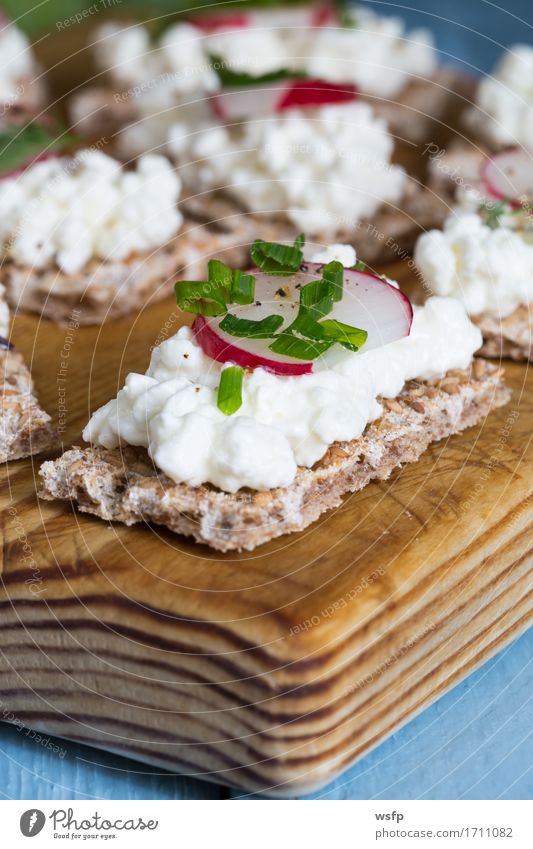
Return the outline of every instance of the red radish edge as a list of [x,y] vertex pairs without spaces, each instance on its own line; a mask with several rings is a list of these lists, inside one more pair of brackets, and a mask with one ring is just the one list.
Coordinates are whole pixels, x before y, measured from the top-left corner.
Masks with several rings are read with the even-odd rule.
[[[251,352],[229,342],[218,334],[206,317],[200,315],[195,318],[192,327],[196,339],[206,356],[218,362],[224,363],[231,362],[244,368],[261,368],[282,376],[297,376],[313,372],[313,361],[284,361],[268,357],[268,352],[264,355]],[[380,276],[368,271],[357,271],[358,275],[369,277],[373,282],[388,287],[403,304],[405,308],[408,325],[406,336],[410,335],[412,325],[413,313],[412,304],[408,298],[400,289],[393,286]],[[305,273],[318,274],[323,267],[324,263],[303,262]],[[261,273],[257,268],[247,269],[247,273]]]
[[242,28],[248,27],[251,23],[251,19],[249,15],[241,14],[230,14],[226,15],[201,16],[189,19],[189,22],[204,32],[209,33],[215,32],[227,29]]
[[267,364],[265,358],[229,345],[214,332],[204,316],[198,315],[193,323],[192,328],[197,340],[205,354],[215,361],[223,363],[231,362],[244,368],[263,368],[281,375],[290,376],[308,374],[312,372],[313,361],[307,361],[299,363],[276,361],[275,368]]
[[[503,155],[507,155],[511,153],[520,153],[521,149],[517,147],[510,147],[502,150],[485,159],[482,164],[480,174],[484,188],[488,196],[493,199],[503,201],[508,201],[513,208],[520,208],[522,204],[519,198],[506,195],[495,188],[488,173],[491,166],[495,165],[497,159]],[[533,162],[532,167],[533,170]]]
[[342,88],[337,84],[318,79],[299,79],[294,81],[277,106],[275,111],[280,112],[290,108],[303,107],[310,107],[350,102],[357,98],[358,90],[354,84],[343,84]]

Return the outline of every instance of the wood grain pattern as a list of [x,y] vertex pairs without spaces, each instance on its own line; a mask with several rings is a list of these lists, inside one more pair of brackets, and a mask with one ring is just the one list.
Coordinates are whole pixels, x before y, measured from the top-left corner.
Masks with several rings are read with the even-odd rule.
[[[158,528],[110,526],[59,503],[40,503],[34,495],[39,458],[12,464],[4,470],[2,516],[4,535],[0,605],[0,666],[3,704],[27,725],[176,770],[271,795],[294,795],[323,785],[526,628],[531,619],[531,530],[533,519],[531,425],[533,421],[531,382],[527,368],[512,363],[506,367],[514,398],[479,427],[432,447],[418,464],[404,468],[387,482],[372,484],[302,534],[277,540],[248,555],[220,555]],[[42,403],[59,424],[59,384],[66,409],[61,449],[77,441],[89,412],[115,394],[127,371],[146,368],[150,346],[163,334],[174,332],[178,319],[170,298],[134,318],[113,322],[112,329],[82,328],[66,330],[31,317],[17,317],[13,335],[31,366]],[[69,356],[63,385],[54,380],[68,334]],[[402,276],[402,267],[388,269],[391,275]]]

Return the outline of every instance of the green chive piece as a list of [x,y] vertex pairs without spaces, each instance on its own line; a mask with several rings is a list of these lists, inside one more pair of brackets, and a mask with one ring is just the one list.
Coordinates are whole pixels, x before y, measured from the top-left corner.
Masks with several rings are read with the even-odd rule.
[[297,237],[293,246],[289,246],[281,244],[268,242],[259,239],[254,241],[251,251],[251,257],[254,265],[262,271],[268,273],[275,275],[292,275],[298,271],[303,260],[303,256],[302,247],[304,243],[304,239],[303,234]]
[[293,357],[297,359],[308,360],[315,360],[329,349],[336,342],[333,339],[324,341],[302,339],[289,332],[286,332],[279,335],[269,347],[272,352]]
[[61,127],[46,127],[36,122],[32,122],[23,127],[16,124],[7,124],[0,132],[0,173],[5,174],[20,168],[40,155],[54,151],[67,151],[81,140],[77,137],[68,133]]
[[227,417],[233,414],[242,406],[242,387],[244,375],[244,369],[239,366],[230,366],[223,369],[221,373],[217,397],[217,406]]
[[272,314],[258,321],[239,318],[232,314],[228,313],[220,323],[220,329],[234,336],[260,339],[273,337],[283,323],[283,316]]
[[325,319],[318,324],[326,336],[349,350],[356,352],[366,342],[368,335],[367,331],[345,324],[334,319]]
[[351,268],[351,270],[364,271],[366,270],[368,266],[367,265],[364,261],[360,260],[358,260]]
[[224,293],[224,297],[226,304],[229,300],[232,287],[233,277],[233,270],[220,260],[210,260],[208,263],[208,282],[219,288]]
[[175,291],[177,304],[183,311],[206,316],[214,316],[223,315],[227,310],[225,298],[218,285],[208,281],[178,281],[175,285]]
[[339,261],[332,261],[323,267],[322,272],[323,280],[327,281],[332,286],[332,295],[333,301],[338,302],[342,300],[343,294],[343,287],[344,267]]
[[242,305],[250,304],[254,302],[255,288],[255,278],[252,274],[247,274],[239,270],[233,272],[230,295],[230,302]]
[[335,291],[333,285],[327,280],[322,279],[306,283],[300,290],[300,309],[299,314],[305,313],[316,317],[320,317],[329,313],[333,309],[334,293]]
[[290,79],[307,77],[305,73],[284,69],[257,76],[251,75],[245,72],[236,72],[231,69],[226,61],[221,57],[211,54],[210,59],[211,67],[213,67],[223,87],[239,87],[252,86]]

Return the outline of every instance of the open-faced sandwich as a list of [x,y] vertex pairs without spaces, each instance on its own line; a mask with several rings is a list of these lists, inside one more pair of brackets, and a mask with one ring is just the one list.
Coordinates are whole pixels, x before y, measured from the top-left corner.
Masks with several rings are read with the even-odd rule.
[[344,494],[360,490],[374,478],[386,479],[398,464],[415,461],[429,444],[480,422],[491,410],[509,400],[499,368],[472,356],[481,344],[481,335],[456,299],[434,297],[415,310],[393,282],[372,273],[356,258],[352,247],[337,245],[304,258],[302,237],[291,246],[255,241],[252,252],[254,267],[245,272],[233,270],[220,261],[210,261],[208,280],[176,283],[178,306],[195,316],[192,327],[184,327],[153,350],[147,374],[130,374],[118,396],[93,414],[83,433],[91,447],[75,448],[42,466],[43,498],[73,499],[81,510],[124,523],[155,522],[220,550],[251,549],[270,539],[307,527],[323,512],[339,505]]
[[201,274],[205,263],[203,256],[226,245],[224,235],[195,224],[187,225],[178,207],[182,183],[167,158],[157,155],[145,155],[130,169],[94,146],[65,154],[62,136],[57,137],[32,122],[24,128],[11,128],[12,142],[1,154],[0,161],[4,167],[0,182],[0,240],[2,247],[0,278],[5,286],[8,300],[14,308],[34,312],[60,322],[68,319],[73,308],[79,309],[79,324],[96,324],[137,310],[140,306],[164,296],[167,291],[165,284],[179,272]]
[[468,313],[483,332],[484,343],[480,353],[492,357],[510,357],[517,360],[527,360],[533,357],[533,155],[524,149],[512,148],[492,155],[467,183],[462,181],[455,197],[456,206],[445,222],[443,231],[433,230],[421,236],[416,245],[415,260],[423,276],[425,284],[435,295],[453,295],[462,301]]
[[0,362],[2,386],[0,392],[0,461],[4,462],[29,456],[50,449],[54,442],[55,436],[49,415],[42,410],[35,395],[30,374],[20,353],[16,351],[10,339],[10,312],[4,296],[4,288],[0,284]]
[[459,136],[443,150],[438,144],[430,143],[426,146],[426,153],[429,157],[430,187],[450,205],[454,203],[457,190],[483,183],[483,172],[488,166],[488,160],[495,154],[515,147],[533,154],[533,47],[525,45],[515,45],[506,51],[492,74],[482,78],[478,84],[472,107],[464,113],[464,135]]
[[437,68],[432,36],[425,29],[407,33],[400,18],[380,16],[368,9],[356,9],[332,1],[294,5],[280,3],[270,8],[220,9],[166,18],[163,30],[154,35],[149,25],[120,23],[106,25],[98,29],[94,41],[97,65],[108,81],[105,87],[84,89],[71,101],[74,122],[82,122],[92,131],[129,126],[122,138],[122,149],[129,155],[146,152],[164,143],[166,130],[172,123],[188,121],[191,126],[206,113],[203,99],[222,86],[255,85],[287,75],[356,86],[362,98],[370,100],[377,111],[387,118],[392,132],[407,140],[434,139],[460,93],[464,94],[469,82],[453,68]]

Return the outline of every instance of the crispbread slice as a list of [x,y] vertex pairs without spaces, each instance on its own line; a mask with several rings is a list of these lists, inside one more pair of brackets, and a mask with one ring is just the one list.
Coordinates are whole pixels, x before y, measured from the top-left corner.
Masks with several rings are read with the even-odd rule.
[[362,437],[351,442],[333,444],[324,458],[311,469],[300,468],[292,486],[260,492],[242,490],[236,494],[228,494],[209,486],[192,487],[175,483],[156,469],[145,451],[129,447],[112,450],[101,448],[73,448],[56,460],[43,463],[40,472],[43,481],[42,498],[73,500],[82,511],[129,525],[142,521],[161,524],[221,551],[248,550],[283,534],[303,530],[324,512],[340,505],[344,495],[361,489],[373,479],[385,479],[402,463],[415,462],[431,442],[447,437],[481,421],[494,408],[506,403],[511,395],[503,383],[502,370],[482,360],[476,360],[470,372],[450,372],[443,380],[408,384],[397,399],[383,401],[384,412],[380,419],[368,426]]
[[485,356],[499,359],[507,357],[517,361],[533,360],[533,303],[521,305],[508,316],[502,319],[486,314],[471,317],[472,321],[479,327],[483,335],[484,343],[479,353]]
[[418,144],[439,141],[448,134],[450,125],[456,125],[463,109],[472,102],[478,81],[473,77],[452,66],[445,65],[438,68],[432,76],[426,79],[414,78],[401,93],[398,98],[391,100],[367,97],[377,114],[386,119],[390,133],[398,139]]
[[12,350],[2,351],[0,353],[0,364],[2,379],[0,406],[0,461],[13,460],[29,456],[50,449],[56,439],[50,416],[41,408],[35,395],[30,374],[20,354]]
[[[383,204],[370,220],[362,220],[354,226],[341,225],[334,234],[315,234],[312,239],[314,243],[326,245],[337,242],[353,245],[359,257],[369,263],[382,263],[402,259],[412,252],[417,238],[422,232],[435,227],[440,227],[446,215],[446,208],[435,194],[413,180],[409,180],[404,196],[397,206]],[[249,247],[257,237],[273,241],[293,241],[298,232],[296,227],[287,217],[268,210],[261,212],[253,212],[242,205],[229,192],[219,191],[193,196],[184,200],[184,209],[188,218],[209,226],[222,226],[227,232],[227,238],[234,247],[237,265],[244,265],[249,262]]]
[[181,273],[186,273],[188,277],[201,279],[208,257],[217,252],[229,262],[241,260],[241,250],[235,256],[231,251],[233,234],[220,227],[207,225],[187,224],[173,240],[153,252],[136,254],[123,261],[101,261],[94,259],[78,273],[66,274],[54,266],[41,271],[5,260],[0,269],[0,278],[5,285],[9,303],[14,309],[36,313],[59,323],[67,322],[75,308],[78,312],[75,319],[82,325],[99,324],[139,310],[148,303],[153,303],[171,294],[173,283]]

